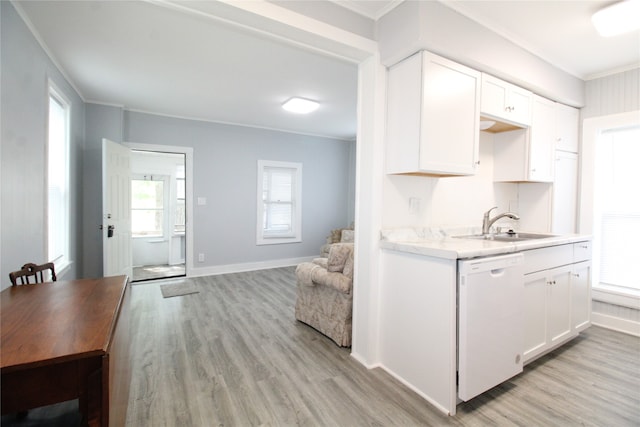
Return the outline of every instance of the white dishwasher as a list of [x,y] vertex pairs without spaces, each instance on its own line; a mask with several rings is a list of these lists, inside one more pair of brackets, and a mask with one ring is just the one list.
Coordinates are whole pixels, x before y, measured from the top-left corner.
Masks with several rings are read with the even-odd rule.
[[522,354],[524,345],[523,302],[524,294],[523,255],[519,253],[506,255],[458,261],[458,396],[462,401],[466,401],[522,372],[523,366]]

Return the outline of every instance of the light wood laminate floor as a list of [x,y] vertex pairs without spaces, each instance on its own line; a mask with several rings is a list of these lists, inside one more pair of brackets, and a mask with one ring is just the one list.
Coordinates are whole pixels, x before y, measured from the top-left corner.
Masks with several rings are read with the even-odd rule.
[[[456,417],[446,416],[380,369],[368,370],[350,357],[349,349],[343,349],[311,328],[294,320],[295,282],[293,267],[190,279],[201,293],[166,299],[162,298],[158,283],[139,284],[132,288],[133,332],[133,376],[127,422],[128,426],[421,426],[640,426],[640,339],[593,326],[566,346],[526,366],[524,373],[470,401],[459,406]],[[2,425],[41,425],[10,422],[3,417]],[[37,410],[29,413],[29,418],[38,414]],[[70,425],[53,422],[51,426]]]

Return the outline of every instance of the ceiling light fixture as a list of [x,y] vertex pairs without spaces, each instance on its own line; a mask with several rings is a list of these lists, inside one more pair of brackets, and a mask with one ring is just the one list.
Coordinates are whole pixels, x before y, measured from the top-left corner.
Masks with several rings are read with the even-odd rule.
[[293,97],[284,103],[282,106],[287,111],[299,114],[307,114],[314,111],[319,107],[319,103],[315,101],[310,100],[296,97]]
[[599,34],[604,37],[609,37],[618,35],[636,30],[640,28],[640,0],[624,0],[604,8],[595,13],[592,17],[592,22]]

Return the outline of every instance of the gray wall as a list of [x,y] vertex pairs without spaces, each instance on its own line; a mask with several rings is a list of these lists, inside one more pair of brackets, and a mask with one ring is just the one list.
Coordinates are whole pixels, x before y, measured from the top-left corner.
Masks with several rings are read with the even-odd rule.
[[[274,131],[124,111],[122,138],[124,142],[192,147],[194,152],[193,180],[194,198],[203,197],[208,201],[205,206],[194,205],[194,267],[199,268],[315,256],[332,228],[347,226],[353,220],[355,200],[354,193],[354,142],[350,142]],[[302,243],[256,246],[255,226],[256,220],[257,163],[258,159],[298,162],[303,164],[303,194]],[[93,154],[99,151],[102,135],[117,140],[121,124],[118,119],[120,108],[87,104],[87,136],[85,156],[85,255],[86,275],[96,275],[101,264],[101,253],[94,229],[101,222],[100,181],[101,172]],[[205,253],[205,263],[197,263],[197,253]]]
[[50,77],[71,103],[71,124],[70,145],[71,219],[70,256],[73,263],[63,278],[75,278],[82,268],[80,258],[81,236],[76,225],[81,223],[82,188],[82,151],[83,147],[85,110],[83,101],[47,56],[17,13],[10,1],[0,1],[1,27],[0,47],[2,68],[0,105],[2,129],[1,134],[1,234],[0,273],[2,288],[8,286],[7,273],[17,269],[27,262],[46,262],[45,212],[46,194],[46,118],[48,99],[47,84]]
[[97,277],[102,276],[103,268],[102,232],[99,228],[102,222],[102,139],[106,138],[116,142],[122,142],[123,126],[123,113],[122,108],[86,103],[85,146],[83,158],[83,219],[82,223],[83,263],[83,276],[88,277]]

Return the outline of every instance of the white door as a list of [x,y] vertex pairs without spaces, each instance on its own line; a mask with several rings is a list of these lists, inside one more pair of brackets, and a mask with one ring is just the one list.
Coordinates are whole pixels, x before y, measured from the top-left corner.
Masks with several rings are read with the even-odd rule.
[[103,138],[103,156],[102,160],[103,174],[103,266],[103,276],[124,275],[132,277],[131,230],[131,182],[130,149],[124,146]]

